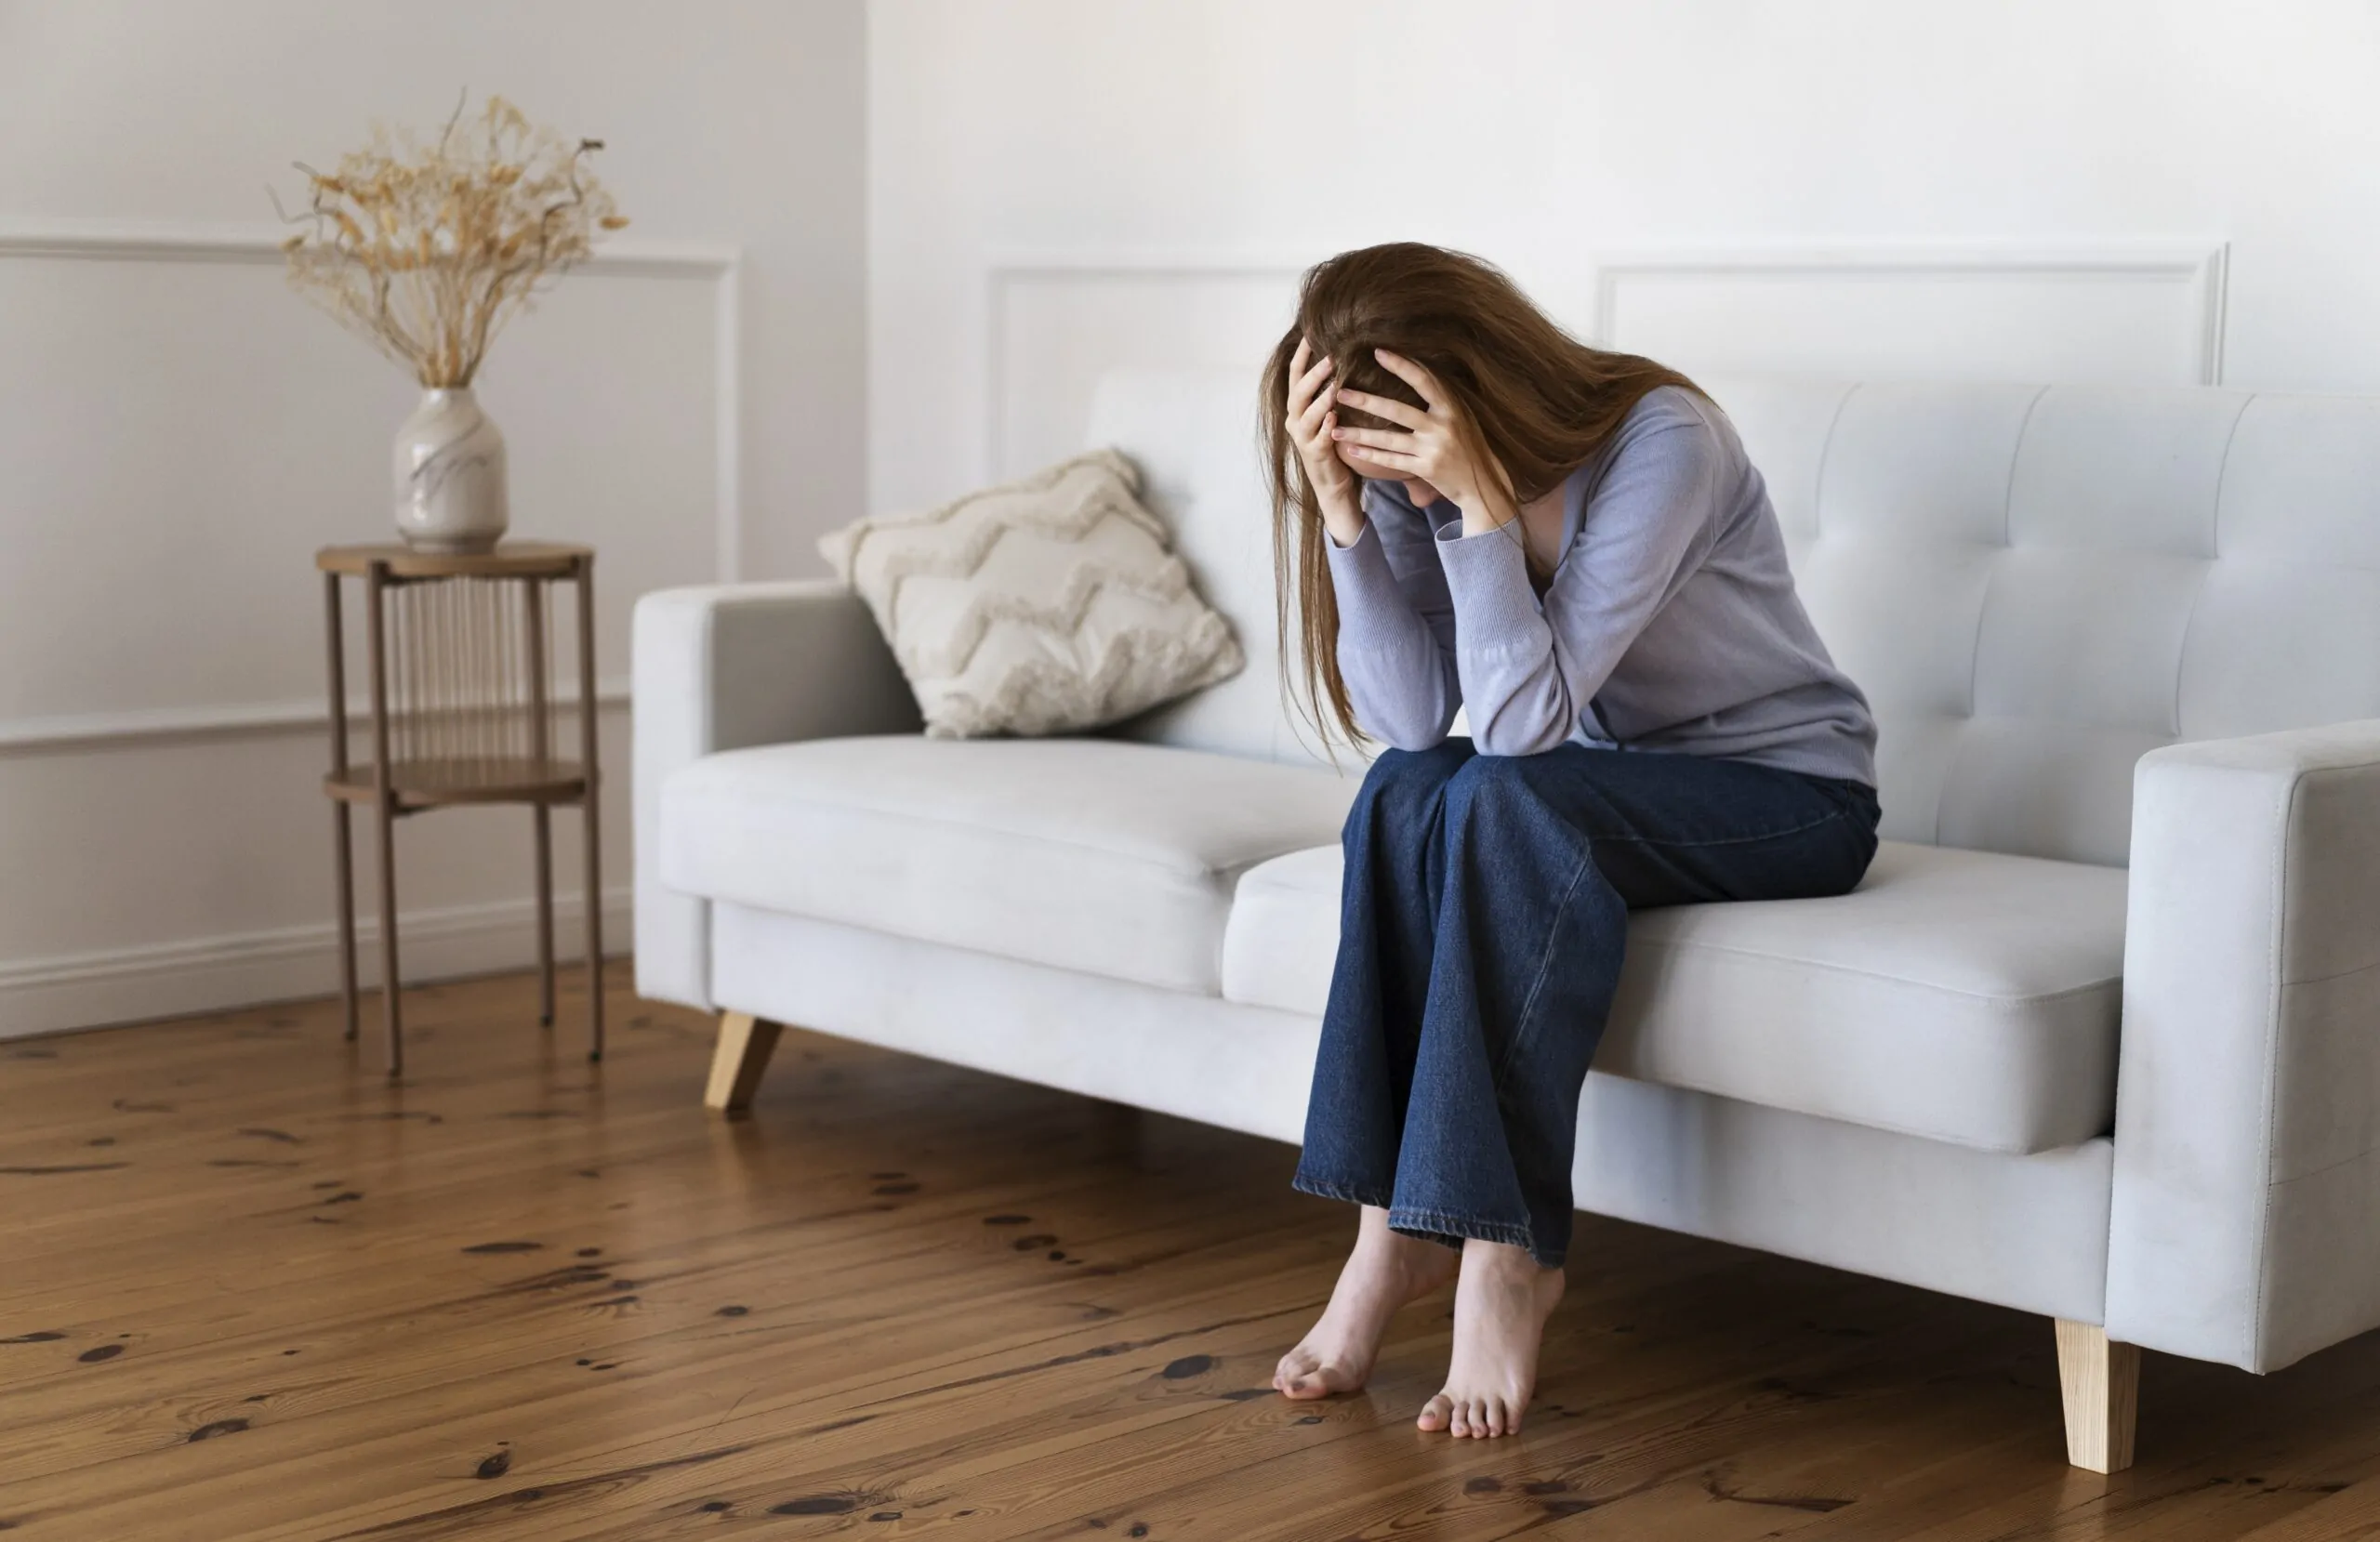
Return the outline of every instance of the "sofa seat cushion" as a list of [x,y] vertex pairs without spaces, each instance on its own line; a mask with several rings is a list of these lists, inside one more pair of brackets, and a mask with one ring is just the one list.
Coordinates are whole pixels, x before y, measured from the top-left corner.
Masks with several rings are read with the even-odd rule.
[[[2102,1135],[2112,1124],[2127,874],[2120,868],[1884,841],[1858,890],[1839,897],[1659,907],[1632,913],[1626,964],[1594,1068],[1629,1077],[1993,1151],[2034,1153]],[[1335,954],[1341,869],[1339,848],[1331,844],[1259,864],[1243,876],[1223,948],[1223,993],[1228,999],[1314,1014],[1323,1011]]]
[[1185,991],[1217,993],[1221,942],[1235,884],[1245,868],[1284,852],[1336,838],[1357,784],[1328,771],[1100,737],[951,740],[903,734],[825,739],[711,754],[675,771],[661,789],[659,868],[663,884],[685,893]]

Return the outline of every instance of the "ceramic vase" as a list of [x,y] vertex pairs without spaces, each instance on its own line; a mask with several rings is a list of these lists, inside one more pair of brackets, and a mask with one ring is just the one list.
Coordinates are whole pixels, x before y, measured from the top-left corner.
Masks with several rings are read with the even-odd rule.
[[393,461],[396,523],[404,541],[417,550],[443,554],[489,551],[508,528],[506,442],[468,388],[429,389],[395,437]]

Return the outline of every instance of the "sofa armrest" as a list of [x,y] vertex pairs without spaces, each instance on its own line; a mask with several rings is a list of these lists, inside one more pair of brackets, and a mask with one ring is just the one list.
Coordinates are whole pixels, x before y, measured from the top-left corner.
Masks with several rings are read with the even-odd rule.
[[681,766],[720,750],[829,736],[917,731],[922,726],[915,699],[864,601],[836,580],[662,589],[641,597],[634,609],[632,680],[636,980],[640,994],[709,1009],[708,903],[668,890],[659,882],[659,811],[661,784]]
[[2380,719],[2156,749],[2135,766],[2106,1325],[2110,1338],[2265,1372],[2380,1324]]

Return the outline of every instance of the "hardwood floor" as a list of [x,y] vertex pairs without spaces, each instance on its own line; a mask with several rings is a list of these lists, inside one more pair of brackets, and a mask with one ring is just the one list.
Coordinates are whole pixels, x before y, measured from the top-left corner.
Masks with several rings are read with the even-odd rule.
[[1353,1215],[1289,1190],[1289,1148],[824,1038],[788,1034],[749,1121],[723,1124],[701,1111],[711,1023],[617,993],[611,1061],[589,1068],[567,994],[558,1032],[538,1030],[534,982],[521,976],[414,992],[408,1084],[391,1088],[319,1003],[0,1046],[0,1527],[33,1539],[880,1536],[1195,1538],[1514,1535],[1954,1542],[2041,1537],[2192,1539],[2380,1536],[2380,1335],[2268,1378],[2150,1355],[2142,1376],[2138,1466],[2106,1479],[2064,1465],[2051,1326],[2044,1319],[1585,1217],[1528,1427],[1517,1439],[1457,1443],[1410,1427],[1447,1355],[1447,1299],[1407,1312],[1366,1395],[1293,1405],[1269,1391],[1270,1368],[1327,1297]]

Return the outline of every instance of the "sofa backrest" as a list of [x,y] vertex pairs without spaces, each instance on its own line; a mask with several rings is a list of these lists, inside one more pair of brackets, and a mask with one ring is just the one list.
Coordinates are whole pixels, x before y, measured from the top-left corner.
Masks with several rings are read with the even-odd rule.
[[[1702,381],[1734,423],[1766,481],[1786,535],[1803,600],[1835,659],[1867,692],[1878,718],[1880,796],[1885,837],[2120,865],[2127,857],[2134,761],[2167,744],[2380,716],[2380,398],[2066,386],[1878,383],[1716,376]],[[1237,626],[1250,666],[1234,680],[1125,726],[1132,735],[1268,758],[1304,759],[1314,733],[1289,722],[1278,686],[1270,555],[1250,378],[1130,371],[1102,379],[1089,437],[1131,455],[1202,588]]]
[[[1321,758],[1318,735],[1294,718],[1280,681],[1268,502],[1262,472],[1253,375],[1130,370],[1104,374],[1095,389],[1086,446],[1115,445],[1141,468],[1143,500],[1165,519],[1201,593],[1231,620],[1248,660],[1236,677],[1118,727],[1122,735],[1260,758],[1299,762]],[[1358,773],[1374,746],[1354,755],[1342,746],[1339,763]]]

